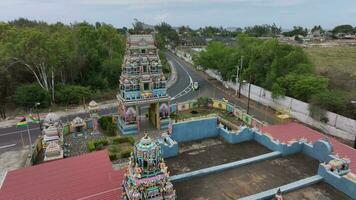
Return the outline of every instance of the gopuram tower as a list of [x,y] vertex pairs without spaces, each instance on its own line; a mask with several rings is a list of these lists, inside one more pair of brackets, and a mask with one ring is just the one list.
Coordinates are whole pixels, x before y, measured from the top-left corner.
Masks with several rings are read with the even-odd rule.
[[120,131],[124,134],[135,134],[141,131],[141,116],[146,108],[148,108],[148,119],[153,126],[159,130],[167,128],[170,121],[170,107],[169,109],[170,98],[167,93],[166,83],[166,79],[162,71],[162,66],[159,58],[157,49],[152,35],[129,35],[127,39],[127,46],[122,68],[122,73],[120,79],[120,90],[117,96],[119,105],[118,106],[118,124]]
[[159,146],[156,141],[146,135],[134,146],[134,151],[131,155],[127,170],[123,182],[123,200],[141,200],[145,199],[158,200],[175,200],[176,196],[174,188],[172,183],[168,180],[169,176],[169,172],[167,171],[167,167],[161,155],[161,151]]

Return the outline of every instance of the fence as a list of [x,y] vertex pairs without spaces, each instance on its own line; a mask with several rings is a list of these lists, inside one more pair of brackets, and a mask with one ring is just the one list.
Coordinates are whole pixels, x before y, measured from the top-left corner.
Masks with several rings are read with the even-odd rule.
[[[327,111],[328,122],[326,123],[321,122],[310,117],[309,110],[309,104],[299,100],[289,97],[274,99],[272,97],[272,93],[264,88],[251,84],[250,95],[251,99],[262,104],[270,107],[276,110],[283,110],[287,112],[294,118],[306,124],[310,125],[327,133],[341,138],[350,140],[354,140],[356,135],[356,120],[350,119],[332,112]],[[222,81],[221,77],[215,71],[211,70],[206,70],[206,73],[210,76],[217,79],[230,88],[235,90],[238,88],[238,84],[230,81]],[[247,97],[248,93],[248,84],[242,84],[241,87],[241,94]]]
[[[250,127],[259,128],[263,127],[266,124],[249,115],[243,110],[239,108],[235,105],[221,100],[216,99],[212,99],[212,104],[209,104],[208,107],[211,108],[219,109],[224,110],[229,113],[230,113],[242,121]],[[187,110],[193,109],[197,107],[198,105],[197,100],[192,100],[190,101],[173,104],[171,104],[171,112],[174,113]]]

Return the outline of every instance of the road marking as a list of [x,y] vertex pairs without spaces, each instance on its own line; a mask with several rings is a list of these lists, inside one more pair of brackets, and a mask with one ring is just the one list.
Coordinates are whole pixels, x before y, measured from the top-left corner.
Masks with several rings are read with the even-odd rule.
[[[27,129],[23,130],[22,130],[10,132],[3,134],[0,135],[0,137],[3,136],[10,135],[23,132],[27,132]],[[39,128],[38,127],[36,128],[29,129],[30,131],[34,130],[38,130]]]
[[0,149],[3,149],[15,146],[17,144],[12,144],[8,145],[0,146]]
[[177,99],[183,96],[188,93],[192,90],[193,82],[193,80],[190,74],[180,62],[178,59],[171,55],[171,58],[176,61],[176,62],[187,74],[189,78],[189,82],[190,81],[187,87],[180,92],[178,94],[171,98],[171,100]]

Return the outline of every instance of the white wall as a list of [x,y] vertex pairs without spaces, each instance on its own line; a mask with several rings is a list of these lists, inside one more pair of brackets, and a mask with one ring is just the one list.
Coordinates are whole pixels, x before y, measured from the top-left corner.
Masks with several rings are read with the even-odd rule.
[[[354,140],[356,135],[356,121],[352,119],[342,116],[332,112],[327,111],[328,123],[324,123],[314,119],[309,116],[309,104],[293,98],[289,97],[280,98],[276,100],[272,98],[271,92],[261,87],[252,84],[250,98],[262,104],[267,105],[275,109],[282,109],[288,111],[292,117],[306,124],[310,125],[327,133],[336,136],[343,138],[343,139]],[[248,84],[243,84],[241,88],[241,94],[248,97]],[[211,70],[207,70],[206,73],[212,77],[216,78],[221,81],[222,81],[220,77],[215,72]],[[235,89],[239,86],[232,82],[223,82],[231,88]]]
[[[297,119],[302,122],[309,125],[321,130],[327,133],[341,138],[350,140],[354,140],[356,136],[356,120],[355,120],[327,111],[328,123],[324,123],[314,119],[309,116],[309,104],[296,99],[290,97],[286,97],[277,99],[273,99],[271,92],[261,87],[252,84],[250,96],[253,100],[277,110],[282,109],[287,110],[293,118]],[[223,81],[219,73],[215,70],[206,70],[205,72],[210,76],[220,81],[225,85],[236,90],[236,89],[239,86],[233,82],[229,81]],[[248,97],[248,84],[243,84],[241,88],[241,94]],[[182,58],[188,62],[192,62],[188,58],[184,57],[182,52],[177,51],[177,55]]]

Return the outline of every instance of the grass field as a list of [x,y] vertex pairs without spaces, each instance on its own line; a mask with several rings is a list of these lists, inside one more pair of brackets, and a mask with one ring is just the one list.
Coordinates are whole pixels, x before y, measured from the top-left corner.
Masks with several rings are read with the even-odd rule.
[[331,86],[335,89],[343,90],[349,92],[355,92],[356,84],[356,47],[311,47],[305,49],[311,60],[314,64],[318,73],[327,77],[330,79]]

